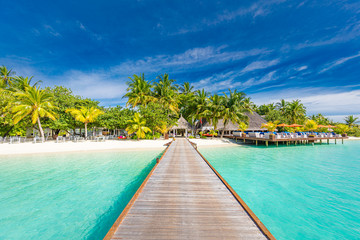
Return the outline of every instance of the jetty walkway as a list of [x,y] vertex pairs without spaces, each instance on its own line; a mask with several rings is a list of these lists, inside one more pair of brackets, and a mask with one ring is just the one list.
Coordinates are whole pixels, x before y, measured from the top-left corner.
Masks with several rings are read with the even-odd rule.
[[247,206],[244,207],[224,183],[197,151],[186,139],[176,139],[168,148],[160,162],[149,176],[115,223],[104,239],[275,239],[255,216]]

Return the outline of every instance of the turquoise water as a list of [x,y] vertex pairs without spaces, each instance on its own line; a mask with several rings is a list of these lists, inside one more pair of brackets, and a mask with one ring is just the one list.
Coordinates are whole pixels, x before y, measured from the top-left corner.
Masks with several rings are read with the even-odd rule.
[[160,154],[159,150],[155,151],[151,151],[72,153],[7,157],[0,156],[0,239],[93,239],[102,239],[133,195],[155,163],[155,158]]
[[337,144],[309,146],[269,147],[242,146],[219,148],[200,148],[200,151],[241,197],[277,239],[360,239],[360,141],[346,141],[344,145]]

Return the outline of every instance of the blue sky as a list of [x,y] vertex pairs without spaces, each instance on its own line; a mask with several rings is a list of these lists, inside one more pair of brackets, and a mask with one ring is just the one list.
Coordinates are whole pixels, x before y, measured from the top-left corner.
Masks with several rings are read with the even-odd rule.
[[278,0],[250,1],[133,1],[24,1],[1,1],[2,9],[0,43],[0,64],[12,68],[20,75],[29,75],[43,81],[43,86],[63,85],[72,89],[75,93],[98,100],[104,105],[124,104],[126,100],[122,98],[126,88],[125,82],[130,75],[144,73],[147,79],[153,79],[158,75],[166,72],[179,83],[189,81],[196,87],[220,93],[229,88],[246,92],[256,104],[274,102],[281,98],[290,99],[301,99],[307,107],[309,114],[322,113],[337,120],[348,114],[360,115],[360,1],[288,1]]

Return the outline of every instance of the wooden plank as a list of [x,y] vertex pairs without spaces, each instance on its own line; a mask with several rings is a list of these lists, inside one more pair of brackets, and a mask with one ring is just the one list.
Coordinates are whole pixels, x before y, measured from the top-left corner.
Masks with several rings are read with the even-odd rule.
[[258,223],[252,217],[237,200],[234,195],[197,151],[184,139],[176,139],[168,148],[160,163],[156,165],[141,189],[132,200],[130,206],[127,206],[105,238],[106,239],[263,239],[270,238],[260,228]]

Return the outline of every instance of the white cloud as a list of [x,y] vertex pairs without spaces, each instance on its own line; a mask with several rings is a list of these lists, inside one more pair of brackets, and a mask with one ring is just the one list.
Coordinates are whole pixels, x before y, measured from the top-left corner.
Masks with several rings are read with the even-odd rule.
[[[348,115],[326,115],[324,116],[334,121],[335,122],[340,122],[345,123],[345,117],[350,116]],[[356,115],[353,116],[356,117],[360,118],[360,114]]]
[[304,65],[304,66],[299,67],[295,70],[299,71],[302,71],[308,69],[308,66]]
[[322,69],[319,73],[322,73],[327,71],[333,68],[346,62],[355,58],[356,58],[360,57],[360,51],[358,54],[347,57],[341,58],[333,62],[327,66]]
[[282,98],[283,98],[289,101],[296,99],[300,99],[307,108],[307,112],[310,116],[310,114],[321,113],[329,115],[339,115],[360,114],[360,90],[340,91],[335,89],[323,88],[298,88],[284,89],[277,91],[271,91],[251,94],[252,99],[258,104],[262,104],[266,103],[277,102]]
[[95,33],[92,31],[82,23],[79,21],[76,22],[76,23],[79,28],[83,31],[89,34],[90,37],[98,41],[104,40],[103,39],[103,37],[99,34]]
[[241,88],[242,91],[248,88],[266,83],[277,79],[273,76],[275,75],[276,71],[270,72],[259,78],[251,78],[244,82],[237,78],[242,75],[242,71],[231,71],[225,73],[215,74],[212,76],[201,80],[197,82],[193,83],[194,87],[199,89],[203,88],[207,91],[213,92],[217,92],[225,90],[229,88],[233,89],[234,88]]
[[200,68],[206,66],[233,61],[240,60],[252,56],[263,55],[269,52],[265,49],[253,49],[245,51],[224,51],[225,46],[215,47],[210,46],[208,47],[190,49],[182,53],[171,55],[159,55],[152,57],[146,57],[142,59],[134,61],[126,61],[112,68],[112,71],[121,74],[130,74],[143,72],[150,73],[165,71],[170,71],[174,72],[181,71],[185,69]]
[[242,71],[243,73],[252,71],[256,70],[263,69],[273,66],[279,63],[279,60],[277,59],[273,59],[275,60],[258,61],[255,61],[246,66]]
[[56,37],[61,37],[61,34],[55,30],[52,26],[46,24],[43,26],[46,31],[50,34]]
[[220,13],[209,19],[204,19],[195,25],[184,27],[169,35],[175,35],[184,34],[192,32],[197,32],[203,30],[204,28],[213,26],[228,22],[244,16],[250,16],[254,19],[260,16],[265,16],[277,9],[271,7],[274,5],[280,4],[287,1],[284,0],[264,0],[253,3],[250,7],[243,7],[236,9],[232,11],[227,10]]
[[[348,42],[360,36],[360,21],[356,21],[349,24],[349,25],[342,29],[338,31],[335,35],[331,36],[328,37],[321,40],[311,41],[307,41],[304,43],[299,44],[295,46],[295,49],[299,50],[300,49],[311,47],[318,47],[335,44]],[[284,48],[285,51],[288,47],[288,46]]]
[[104,99],[121,98],[125,94],[126,90],[126,86],[124,81],[118,80],[110,74],[101,71],[89,73],[78,71],[68,71],[60,78],[65,79],[64,85],[72,89],[74,93],[86,97],[96,99]]

